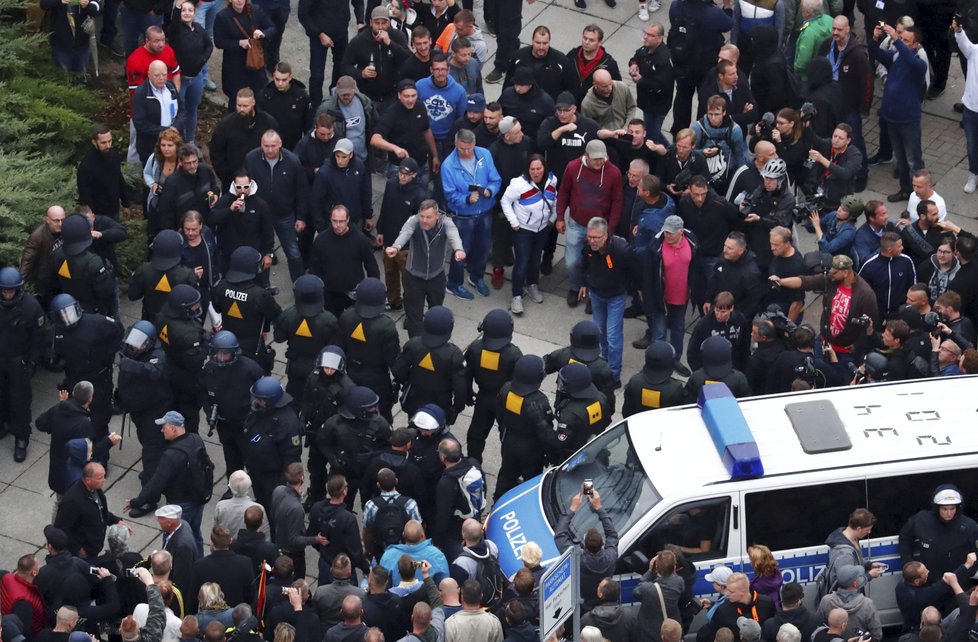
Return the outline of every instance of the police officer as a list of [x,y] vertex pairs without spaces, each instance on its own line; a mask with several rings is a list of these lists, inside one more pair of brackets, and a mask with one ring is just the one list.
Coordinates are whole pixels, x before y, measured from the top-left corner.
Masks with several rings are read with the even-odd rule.
[[93,430],[93,440],[108,434],[108,424],[111,417],[111,402],[113,386],[113,367],[116,353],[123,337],[124,328],[117,320],[100,314],[83,312],[81,304],[72,295],[63,293],[53,297],[51,304],[51,315],[56,324],[53,347],[55,355],[65,362],[64,386],[70,390],[78,381],[88,380],[94,385],[94,396],[90,408]]
[[380,412],[388,422],[392,422],[392,408],[394,399],[390,371],[401,349],[398,333],[394,321],[384,314],[386,299],[386,288],[383,282],[375,278],[366,278],[357,285],[355,306],[344,311],[339,320],[339,342],[346,355],[349,376],[357,385],[369,387],[380,397]]
[[445,409],[448,426],[452,424],[464,408],[467,395],[463,353],[450,339],[454,326],[454,318],[451,310],[444,306],[436,306],[429,309],[424,316],[422,335],[409,339],[396,359],[392,372],[395,382],[404,389],[400,401],[404,411],[411,415],[423,404],[431,402]]
[[691,403],[697,401],[700,391],[708,380],[712,383],[720,382],[726,384],[736,398],[748,397],[752,394],[750,387],[745,375],[733,367],[732,356],[732,343],[724,337],[715,334],[703,341],[701,348],[703,367],[693,371],[686,383],[684,389],[686,401]]
[[605,396],[612,415],[615,410],[615,379],[606,360],[600,356],[600,330],[594,322],[589,320],[583,320],[574,325],[570,334],[570,346],[553,351],[544,357],[545,368],[548,375],[557,372],[567,364],[576,362],[586,364],[594,384]]
[[201,293],[187,283],[174,286],[156,324],[159,329],[159,336],[166,358],[166,370],[175,409],[184,416],[188,432],[198,432],[200,406],[199,379],[207,354],[207,333],[202,326]]
[[141,319],[154,322],[165,304],[169,294],[175,286],[182,283],[197,287],[198,281],[195,270],[181,263],[182,236],[174,230],[163,230],[157,234],[151,246],[150,260],[139,266],[130,279],[127,294],[130,301],[143,300]]
[[625,386],[622,413],[626,418],[636,413],[647,410],[677,406],[684,403],[683,384],[672,377],[675,349],[667,341],[654,341],[645,349],[645,364],[642,370],[634,375]]
[[72,214],[65,219],[62,228],[62,245],[52,251],[49,260],[50,267],[49,274],[53,275],[55,282],[55,290],[73,296],[85,312],[97,313],[113,317],[117,316],[118,307],[117,286],[113,270],[106,260],[90,250],[93,240],[91,226],[87,218],[79,214]]
[[555,438],[557,443],[551,460],[561,462],[587,443],[592,438],[604,430],[610,423],[611,412],[605,396],[592,382],[590,370],[582,363],[571,363],[562,367],[558,373],[557,382],[557,392],[554,409],[557,423]]
[[296,280],[293,287],[295,304],[284,311],[274,323],[274,342],[287,342],[286,356],[287,360],[286,372],[288,379],[286,390],[293,398],[297,408],[302,408],[304,389],[310,376],[316,370],[316,358],[325,346],[335,342],[338,326],[336,317],[324,308],[324,282],[316,275],[303,275]]
[[[257,362],[242,354],[237,337],[231,331],[223,330],[212,336],[209,345],[209,358],[201,370],[199,390],[206,392],[203,404],[210,430],[208,436],[217,431],[226,463],[226,474],[229,480],[231,473],[244,468],[243,424],[251,409],[250,391],[255,382],[263,376],[264,372]],[[225,498],[230,498],[230,488]]]
[[[323,430],[317,436],[316,445],[329,462],[331,475],[341,474],[346,477],[349,487],[345,502],[351,509],[360,486],[362,473],[372,456],[389,447],[391,426],[379,413],[379,396],[371,389],[361,386],[354,386],[347,393],[343,404],[335,415],[327,420]],[[362,505],[370,497],[361,497]]]
[[326,422],[338,413],[345,401],[346,395],[355,385],[346,372],[345,354],[342,349],[334,345],[328,345],[322,349],[316,359],[315,369],[307,378],[301,406],[300,419],[304,427],[307,444],[310,445],[308,464],[310,479],[307,502],[309,505],[325,498],[325,488],[327,480],[327,455],[319,447],[319,437],[324,431]]
[[272,491],[278,484],[287,465],[302,460],[301,426],[298,417],[290,404],[292,400],[276,378],[264,375],[254,383],[250,390],[251,410],[244,423],[244,457],[245,465],[252,479],[256,501],[263,506],[271,506]]
[[497,417],[500,425],[502,459],[494,495],[494,501],[519,483],[520,478],[525,481],[541,473],[545,460],[545,453],[554,440],[553,423],[554,416],[548,397],[539,389],[545,375],[543,359],[535,355],[523,355],[515,364],[511,381],[504,384],[495,400]]
[[24,292],[24,279],[15,267],[0,268],[0,424],[0,435],[5,435],[9,431],[15,435],[14,461],[19,463],[24,461],[31,432],[31,407],[32,397],[31,378],[42,352],[44,341],[44,313],[38,301],[31,295]]
[[236,248],[231,255],[229,268],[224,277],[212,290],[211,304],[221,316],[221,328],[233,332],[238,339],[243,354],[257,361],[268,374],[271,370],[275,354],[265,343],[265,335],[273,322],[283,312],[271,292],[256,282],[262,263],[262,255],[252,247],[245,246]]
[[[458,440],[448,427],[445,412],[436,404],[425,404],[418,409],[411,418],[410,425],[417,433],[410,451],[413,461],[419,468],[426,487],[434,489],[442,475],[444,468],[438,453],[438,444],[445,439]],[[423,516],[433,516],[435,502],[430,492],[415,498],[419,505],[419,510]]]
[[952,484],[942,484],[936,488],[933,494],[931,507],[914,514],[902,528],[899,535],[899,549],[902,563],[913,561],[922,562],[931,573],[927,583],[939,582],[944,572],[952,572],[962,564],[968,553],[975,552],[978,547],[978,523],[962,513],[963,498],[960,489]]
[[[140,482],[144,485],[153,477],[166,443],[155,420],[164,414],[171,405],[172,398],[166,372],[166,355],[158,340],[158,334],[154,325],[145,319],[133,324],[126,333],[120,352],[118,386],[116,390],[116,398],[119,405],[127,414],[136,428],[137,436],[142,448],[142,471],[139,476]],[[155,510],[156,506],[152,506],[149,510]]]
[[[510,380],[516,362],[522,355],[521,349],[512,344],[513,318],[503,309],[494,309],[489,312],[479,326],[482,336],[471,343],[465,351],[465,374],[467,389],[467,403],[472,404],[474,395],[474,411],[467,435],[468,456],[481,463],[486,440],[496,420],[496,398],[504,383]],[[473,383],[478,383],[478,392],[474,393]]]

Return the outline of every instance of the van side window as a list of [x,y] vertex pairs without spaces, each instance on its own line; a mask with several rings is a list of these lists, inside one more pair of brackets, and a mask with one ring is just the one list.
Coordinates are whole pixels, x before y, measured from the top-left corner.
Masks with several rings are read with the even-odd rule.
[[822,545],[833,530],[846,525],[850,512],[856,508],[866,506],[865,482],[861,480],[747,493],[746,498],[745,521],[747,525],[745,547],[754,544],[764,544],[774,551],[809,547]]
[[[868,507],[878,519],[872,533],[872,538],[897,536],[901,528],[916,512],[930,508],[934,489],[942,484],[952,483],[963,489],[971,489],[978,488],[978,469],[964,469],[914,474],[906,474],[890,477],[870,479],[868,483]],[[971,517],[975,517],[976,498],[973,492],[966,492],[964,496],[964,512]]]
[[677,507],[658,520],[642,537],[634,550],[640,551],[650,559],[667,544],[677,544],[689,560],[707,560],[726,556],[731,502],[729,496],[687,503]]

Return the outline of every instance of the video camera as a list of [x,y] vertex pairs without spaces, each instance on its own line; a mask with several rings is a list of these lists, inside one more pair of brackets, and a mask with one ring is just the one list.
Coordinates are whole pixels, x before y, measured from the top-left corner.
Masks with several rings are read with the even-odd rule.
[[776,123],[775,115],[771,112],[765,112],[758,122],[758,135],[763,138],[770,139],[771,135]]
[[796,203],[792,209],[791,214],[793,221],[797,224],[802,224],[808,221],[811,213],[820,211],[825,202],[825,198],[824,189],[820,186],[813,195],[806,200]]
[[[758,314],[756,318],[770,321],[778,333],[779,337],[783,343],[788,344],[790,340],[790,335],[797,329],[797,325],[787,317],[777,304],[771,304],[762,312]],[[771,287],[776,288],[781,287],[775,284]]]

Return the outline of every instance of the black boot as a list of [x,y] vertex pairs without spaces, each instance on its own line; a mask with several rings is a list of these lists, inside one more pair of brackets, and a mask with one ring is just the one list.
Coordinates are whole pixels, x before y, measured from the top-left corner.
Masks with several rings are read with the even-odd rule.
[[21,463],[26,460],[27,452],[27,448],[30,441],[26,438],[18,438],[15,443],[14,456],[14,462]]

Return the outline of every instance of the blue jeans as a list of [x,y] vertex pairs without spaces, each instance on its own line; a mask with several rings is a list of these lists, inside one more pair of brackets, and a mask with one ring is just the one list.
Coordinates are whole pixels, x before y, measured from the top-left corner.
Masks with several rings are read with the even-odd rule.
[[515,257],[512,272],[512,296],[522,296],[524,284],[534,285],[538,283],[541,257],[549,236],[550,228],[548,227],[538,232],[535,232],[521,228],[513,233],[513,241]]
[[970,173],[978,175],[978,112],[972,111],[965,106],[962,117],[962,125],[966,138],[966,146]]
[[182,519],[188,523],[191,527],[198,550],[198,555],[203,556],[203,542],[201,532],[201,523],[204,505],[196,503],[179,503],[182,509]]
[[468,271],[473,281],[483,280],[488,259],[491,242],[491,210],[478,216],[466,217],[456,216],[452,219],[458,230],[466,256],[465,262],[458,262],[453,257],[450,266],[447,284],[450,289],[463,285],[464,270]]
[[923,163],[921,147],[921,121],[901,123],[886,122],[894,157],[897,163],[898,177],[901,191],[909,193],[912,189],[911,177],[912,173],[923,167]]
[[151,25],[162,26],[162,16],[155,16],[150,13],[136,13],[123,6],[121,8],[122,22],[124,37],[124,46],[125,54],[127,58],[139,45],[140,38],[144,35],[145,29]]
[[[204,27],[213,42],[213,36],[214,25],[217,15],[221,9],[221,4],[218,0],[203,1],[197,5],[194,22],[200,26]],[[209,77],[209,68],[207,63],[202,68],[199,74],[205,84]]]
[[185,142],[194,142],[198,120],[198,109],[202,99],[204,87],[204,75],[200,73],[196,76],[191,78],[185,77],[181,78],[180,97],[183,102],[183,108],[186,112],[187,116],[181,134]]
[[90,46],[86,44],[84,47],[76,47],[69,49],[52,48],[52,55],[54,60],[58,67],[67,72],[72,72],[84,74],[90,57]]
[[273,227],[287,259],[290,277],[290,281],[294,283],[304,273],[305,269],[300,250],[298,240],[298,236],[295,230],[295,216],[288,216],[286,217],[275,217],[273,221]]
[[624,313],[627,299],[627,295],[623,294],[610,297],[603,297],[589,290],[594,322],[600,329],[601,333],[600,337],[601,353],[607,360],[611,371],[615,379],[620,379],[622,366],[623,332]]
[[670,143],[668,141],[662,133],[662,126],[666,115],[661,115],[648,112],[643,112],[647,130],[647,139],[657,143],[668,147]]
[[667,329],[669,334],[669,341],[675,351],[674,361],[679,362],[682,355],[685,326],[686,304],[678,305],[665,304],[666,310],[665,314],[655,313],[650,315],[649,321],[651,336],[655,341],[665,341]]
[[586,239],[586,226],[579,224],[569,216],[565,216],[566,225],[565,232],[565,262],[567,274],[571,290],[579,290],[582,286],[582,265],[584,244]]

